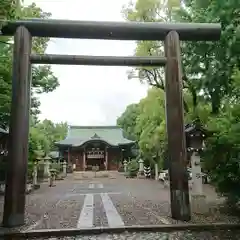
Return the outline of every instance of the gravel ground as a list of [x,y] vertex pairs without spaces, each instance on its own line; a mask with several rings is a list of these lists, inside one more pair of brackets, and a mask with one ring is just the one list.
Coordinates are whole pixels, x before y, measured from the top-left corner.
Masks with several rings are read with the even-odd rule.
[[124,195],[119,196],[115,195],[112,195],[111,198],[117,210],[120,214],[125,224],[125,225],[129,226],[134,225],[155,225],[162,224],[162,221],[157,218],[152,212],[143,208],[142,208],[141,204],[137,204],[136,201],[128,196]]
[[[230,232],[224,232],[220,231],[215,233],[203,232],[197,236],[193,234],[188,232],[182,233],[178,232],[178,233],[164,233],[142,232],[130,232],[132,233],[127,232],[120,234],[105,234],[86,236],[67,237],[57,238],[54,237],[50,238],[42,238],[41,239],[52,240],[81,240],[134,240],[238,240],[240,236],[240,232],[234,235]],[[39,239],[41,238],[35,238],[35,239]]]
[[40,224],[33,229],[49,229],[70,228],[76,228],[79,215],[80,211],[82,208],[84,196],[79,196],[77,197],[68,197],[68,199],[64,200],[60,200],[50,211],[46,212],[44,216],[40,219]]
[[[75,180],[69,177],[63,181],[56,182],[56,187],[49,188],[47,183],[42,184],[40,189],[31,194],[26,197],[26,225],[19,230],[71,228],[76,228],[78,219],[81,212],[86,194],[94,194],[94,211],[93,226],[99,227],[100,226],[108,227],[107,216],[99,193],[107,193],[121,218],[126,226],[137,225],[179,224],[171,218],[169,199],[169,189],[164,188],[159,182],[140,179],[126,179],[122,177],[114,179],[101,179]],[[135,233],[113,234],[104,234],[96,236],[89,236],[70,238],[49,238],[52,239],[172,239],[184,240],[193,239],[198,240],[202,239],[217,240],[240,239],[240,233],[227,231],[223,232],[204,232],[198,233],[180,232],[172,234],[162,233]],[[221,214],[213,204],[214,211],[207,215],[193,215],[191,222],[195,223],[218,222],[239,222],[238,218]],[[0,216],[2,219],[3,198],[0,196]]]

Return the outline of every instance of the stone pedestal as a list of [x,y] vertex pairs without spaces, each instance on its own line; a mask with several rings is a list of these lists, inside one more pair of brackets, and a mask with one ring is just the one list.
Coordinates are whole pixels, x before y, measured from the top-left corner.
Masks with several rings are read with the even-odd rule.
[[201,195],[203,194],[202,179],[202,173],[200,161],[200,157],[198,153],[194,152],[193,151],[191,158],[191,162],[192,180],[192,190],[194,195]]
[[49,187],[54,187],[55,186],[54,181],[55,183],[55,175],[54,174],[50,174],[49,179]]
[[204,195],[196,195],[196,194],[191,196],[191,209],[193,213],[200,214],[207,214],[209,212],[209,208],[208,208],[206,200],[206,196]]
[[200,161],[200,157],[198,153],[194,152],[193,152],[191,157],[192,181],[191,180],[192,186],[191,205],[192,212],[199,214],[204,214],[208,213],[208,209],[206,201],[206,197],[203,193],[202,178],[202,174]]

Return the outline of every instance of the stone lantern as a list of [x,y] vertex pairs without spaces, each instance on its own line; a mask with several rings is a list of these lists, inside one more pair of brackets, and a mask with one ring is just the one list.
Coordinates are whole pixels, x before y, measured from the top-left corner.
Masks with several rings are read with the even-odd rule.
[[192,180],[192,210],[196,213],[202,213],[206,211],[207,211],[206,205],[205,196],[203,193],[202,180],[202,171],[201,167],[200,154],[199,154],[203,149],[204,145],[204,141],[210,134],[210,132],[205,129],[199,122],[196,122],[192,123],[185,126],[186,144],[188,155],[189,157],[190,155],[191,176]]

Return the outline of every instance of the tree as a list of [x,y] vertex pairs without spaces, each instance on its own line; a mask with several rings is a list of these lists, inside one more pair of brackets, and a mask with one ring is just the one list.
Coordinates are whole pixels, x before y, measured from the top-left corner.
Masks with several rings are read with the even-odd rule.
[[[143,0],[137,0],[136,3],[131,3],[127,6],[125,6],[123,12],[126,19],[130,21],[159,21],[216,22],[222,23],[222,36],[220,41],[216,43],[208,42],[186,42],[182,43],[183,70],[184,75],[183,78],[184,88],[188,89],[192,96],[193,108],[197,107],[199,98],[203,98],[211,103],[212,113],[216,114],[221,106],[221,100],[227,94],[232,91],[231,82],[234,66],[239,68],[240,62],[239,57],[239,36],[240,34],[238,1],[234,0],[229,1],[217,0],[212,1],[192,0],[178,1],[173,1],[151,0],[147,1]],[[142,81],[146,81],[151,85],[159,88],[164,89],[164,77],[163,73],[155,68],[137,68],[130,73],[130,77],[137,76]],[[161,43],[155,42],[148,42],[138,41],[135,55],[163,55],[163,48]],[[184,102],[185,111],[188,112],[188,108],[186,102]]]
[[[125,18],[130,21],[158,22],[162,22],[173,21],[173,16],[176,11],[180,8],[180,1],[176,0],[171,0],[167,1],[163,0],[138,0],[135,4],[131,1],[128,5],[123,7],[123,14]],[[164,70],[163,68],[149,67],[139,67],[129,71],[129,78],[138,78],[141,82],[145,82],[152,86],[165,90],[165,83]],[[152,41],[138,41],[135,53],[136,56],[164,56],[164,47],[162,42]],[[184,108],[187,113],[188,111],[188,107],[184,99]],[[193,87],[192,85],[184,83],[184,87]]]
[[[11,84],[12,54],[12,45],[10,42],[11,38],[4,37],[0,36],[0,99],[1,103],[0,110],[0,123],[3,128],[7,128],[8,126],[10,114],[11,96]],[[40,104],[36,94],[46,93],[55,90],[59,86],[58,79],[54,75],[49,65],[43,65],[39,66],[32,66],[32,85],[31,114],[34,115],[36,118],[39,113],[39,108]],[[4,5],[4,9],[0,11],[0,15],[2,19],[14,19],[27,17],[30,18],[48,18],[52,14],[44,12],[33,3],[27,7],[23,7],[17,3],[19,1],[7,1],[3,0],[3,6],[0,0],[1,9]],[[44,53],[46,49],[49,39],[45,38],[33,38],[32,52],[39,53]]]
[[[225,195],[235,203],[240,200],[239,156],[240,148],[239,138],[240,128],[240,66],[239,49],[240,29],[239,25],[240,19],[240,15],[239,4],[237,0],[231,0],[227,1],[219,0],[187,0],[181,1],[181,4],[168,8],[169,5],[163,4],[161,0],[138,0],[124,8],[124,14],[129,21],[165,21],[170,20],[180,22],[220,22],[222,26],[222,33],[220,41],[216,42],[181,42],[183,71],[183,80],[184,88],[183,93],[185,105],[185,124],[199,118],[206,128],[215,134],[206,140],[206,149],[202,156],[204,167],[208,171],[210,176],[218,191]],[[164,101],[161,92],[156,93],[155,97],[149,97],[154,96],[153,92],[149,92],[147,97],[141,100],[138,105],[139,113],[134,130],[141,150],[146,156],[163,149],[165,141],[164,135],[165,131]],[[133,74],[140,78],[140,81],[146,81],[151,85],[164,90],[164,81],[163,74],[158,70],[151,68],[139,68],[133,70]],[[163,49],[161,43],[151,42],[141,42],[137,42],[136,55],[163,55]],[[163,1],[172,5],[172,1]],[[158,118],[153,117],[155,112],[158,117]],[[158,103],[156,102],[157,96],[159,97]],[[165,155],[161,151],[162,158]]]
[[184,7],[182,6],[175,16],[175,21],[200,22],[220,22],[222,27],[222,32],[220,41],[212,43],[213,42],[191,42],[182,44],[183,61],[185,76],[191,85],[195,85],[198,94],[202,92],[206,100],[211,102],[212,112],[213,114],[217,114],[221,107],[221,102],[225,95],[230,93],[232,91],[231,78],[235,67],[240,67],[239,53],[240,53],[239,47],[240,27],[239,28],[240,16],[239,3],[235,0],[226,1],[222,0],[216,0],[212,1],[206,0],[205,1],[199,0],[184,1]]
[[63,139],[66,137],[67,133],[68,126],[67,123],[62,122],[60,123],[56,123],[56,124],[51,121],[46,119],[41,122],[37,122],[33,119],[32,118],[30,130],[29,145],[29,160],[31,161],[35,156],[35,152],[37,151],[41,151],[46,154],[55,149],[55,147],[54,143]]
[[164,108],[165,104],[164,99],[164,93],[161,89],[153,88],[148,91],[147,97],[142,99],[138,104],[133,104],[128,106],[123,114],[118,118],[117,122],[123,129],[127,134],[127,136],[134,136],[134,140],[138,141],[138,144],[142,157],[151,162],[152,162],[154,155],[158,156],[158,161],[161,155],[165,148],[165,112]]
[[124,130],[124,134],[126,137],[127,138],[131,140],[137,140],[137,137],[135,132],[136,122],[138,116],[140,112],[139,111],[139,104],[132,104],[128,106],[124,112],[117,120],[117,125],[122,126],[120,127]]
[[229,106],[229,101],[225,101],[224,110],[216,116],[210,118],[208,122],[208,128],[214,132],[213,136],[206,141],[206,150],[203,156],[205,160],[204,163],[205,167],[209,172],[211,176],[212,180],[216,186],[218,191],[228,197],[232,204],[237,203],[240,199],[240,190],[239,192],[240,184],[239,156],[240,148],[240,125],[239,121],[240,117],[240,100],[239,96],[240,86],[240,71],[236,71],[233,76],[232,81],[236,94],[233,102]]

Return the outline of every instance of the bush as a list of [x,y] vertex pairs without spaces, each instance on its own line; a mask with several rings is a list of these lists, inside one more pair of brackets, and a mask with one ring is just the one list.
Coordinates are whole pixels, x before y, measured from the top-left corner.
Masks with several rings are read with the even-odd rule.
[[28,164],[27,177],[28,180],[32,180],[33,178],[33,173],[34,163],[33,162],[29,162]]
[[56,173],[60,173],[62,171],[62,167],[61,164],[57,163],[53,162],[55,163],[51,163],[50,165],[50,169],[54,169],[58,172]]
[[133,159],[135,160],[130,160],[132,161],[128,162],[127,168],[128,176],[133,177],[137,176],[138,171],[139,169],[139,165],[137,161],[138,160]]
[[239,121],[240,117],[240,105],[236,105],[229,109],[228,110],[228,114],[224,113],[217,117],[213,118],[209,121],[209,125],[214,132],[213,136],[209,137],[206,141],[206,149],[202,156],[204,160],[204,168],[209,174],[212,182],[215,186],[218,192],[225,196],[232,205],[233,206],[237,204],[240,200],[240,170],[239,166],[240,160],[240,125]]

